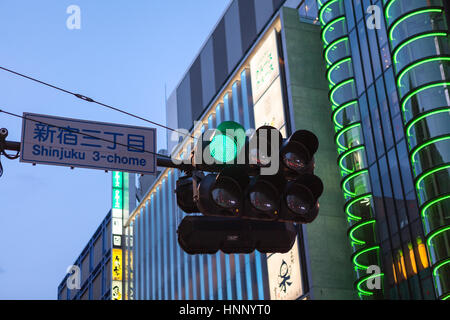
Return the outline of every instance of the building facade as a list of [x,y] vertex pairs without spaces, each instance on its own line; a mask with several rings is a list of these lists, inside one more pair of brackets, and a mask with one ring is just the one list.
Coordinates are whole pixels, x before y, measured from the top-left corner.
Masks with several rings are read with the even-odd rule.
[[[230,4],[177,86],[167,100],[168,127],[185,129],[195,137],[229,119],[241,123],[250,134],[252,129],[268,124],[278,128],[285,138],[298,129],[310,130],[319,137],[320,145],[315,158],[315,174],[321,178],[325,187],[320,203],[320,214],[312,224],[299,225],[297,242],[287,254],[240,254],[190,255],[181,250],[177,241],[177,227],[186,214],[178,208],[174,191],[177,180],[183,175],[179,170],[162,168],[146,192],[140,192],[137,208],[122,216],[121,253],[124,266],[121,278],[123,299],[249,299],[446,299],[450,297],[450,187],[449,183],[450,142],[449,1],[436,0],[234,0]],[[169,152],[180,161],[188,159],[194,144],[193,139],[171,134],[167,138]],[[71,296],[60,286],[59,296]]]
[[122,248],[126,246],[125,239],[123,232],[123,224],[128,220],[129,212],[134,209],[136,202],[136,195],[135,178],[134,174],[125,173],[114,171],[112,175],[111,209],[101,223],[75,262],[67,269],[67,273],[58,287],[57,296],[58,300],[124,300],[128,298],[123,295],[124,290],[123,275],[124,257]]
[[344,197],[350,225],[349,232],[359,295],[365,296],[371,292],[364,287],[365,270],[369,264],[381,263],[384,288],[381,298],[396,299],[448,299],[450,291],[449,227],[449,135],[450,131],[449,104],[449,64],[448,1],[405,0],[373,1],[318,0],[319,11],[330,92],[331,110],[335,128]]

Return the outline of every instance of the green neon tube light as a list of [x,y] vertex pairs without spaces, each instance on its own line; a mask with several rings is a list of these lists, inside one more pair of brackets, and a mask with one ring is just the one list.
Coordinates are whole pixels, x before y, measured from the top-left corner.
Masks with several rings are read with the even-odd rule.
[[384,273],[381,273],[377,274],[372,274],[368,276],[361,278],[357,283],[357,290],[358,290],[360,294],[367,296],[372,296],[373,294],[373,292],[367,291],[362,289],[361,286],[364,282],[366,282],[371,279],[384,276]]
[[443,9],[431,8],[433,9],[425,9],[412,12],[406,15],[400,19],[395,22],[391,27],[389,33],[389,38],[391,42],[394,40],[393,35],[393,33],[399,24],[412,17],[422,14],[438,12],[441,13],[443,12]]
[[437,273],[438,269],[439,269],[443,266],[450,263],[450,258],[447,259],[437,265],[433,268],[433,273],[434,277],[437,277]]
[[447,33],[445,32],[430,32],[432,33],[423,34],[412,38],[406,41],[397,47],[393,52],[393,61],[396,63],[398,63],[397,58],[398,55],[401,50],[406,46],[416,41],[424,38],[433,37],[441,37],[439,36],[447,37]]
[[432,233],[428,236],[427,243],[430,248],[432,247],[431,241],[437,236],[442,234],[450,230],[450,225],[439,229]]
[[450,299],[450,293],[449,293],[445,295],[440,299],[442,300],[446,300]]
[[355,244],[362,245],[366,244],[366,242],[362,240],[357,239],[354,235],[354,232],[362,227],[363,227],[370,224],[375,224],[376,221],[373,219],[362,223],[354,225],[350,230],[349,235],[350,238]]
[[347,41],[348,41],[348,37],[346,36],[343,38],[337,39],[335,40],[326,48],[325,53],[325,58],[329,66],[333,64],[329,58],[328,56],[331,50],[335,48],[335,46],[336,46],[342,42]]
[[427,219],[426,212],[429,208],[437,203],[438,203],[447,199],[450,199],[450,195],[446,195],[442,196],[429,202],[429,203],[425,205],[421,211],[421,215],[423,219]]
[[388,19],[390,18],[389,13],[389,11],[391,7],[396,0],[391,0],[386,4],[385,11],[385,15]]
[[416,182],[416,189],[418,190],[422,189],[419,186],[424,179],[429,176],[439,171],[445,170],[450,168],[450,164],[446,164],[441,166],[440,166],[424,173],[420,175]]
[[418,152],[427,147],[430,145],[446,140],[450,140],[450,135],[442,137],[441,137],[430,140],[426,142],[415,148],[410,157],[412,163],[413,163],[414,165],[415,161],[414,159]]
[[442,87],[446,86],[450,86],[450,82],[445,81],[443,82],[435,83],[421,87],[408,94],[404,99],[403,103],[402,104],[402,111],[405,112],[405,107],[406,105],[413,96],[416,95],[421,92],[433,88],[442,86]]
[[407,127],[406,132],[408,137],[411,136],[411,132],[410,132],[413,126],[418,122],[430,116],[440,113],[450,112],[450,108],[446,108],[444,109],[434,110],[426,113],[417,118],[410,122],[408,126]]
[[356,172],[346,177],[343,181],[341,185],[343,190],[345,193],[354,197],[356,196],[356,193],[352,192],[347,189],[346,184],[351,180],[359,176],[364,174],[368,174],[368,170],[366,169],[364,169]]
[[351,170],[345,167],[342,162],[347,156],[353,153],[358,151],[366,149],[365,148],[365,146],[363,145],[351,149],[345,152],[345,153],[340,156],[339,165],[341,169],[349,173],[353,173],[354,171],[355,170]]
[[364,194],[366,195],[362,195],[355,199],[354,199],[348,203],[345,207],[346,214],[353,220],[356,221],[361,221],[363,217],[359,217],[354,215],[350,212],[350,208],[356,203],[360,202],[361,200],[373,198],[371,194]]
[[324,19],[323,15],[328,8],[334,3],[341,0],[333,0],[331,1],[330,1],[321,7],[319,14],[320,20],[322,25],[324,26],[326,24]]
[[[323,29],[322,34],[322,38],[323,42],[327,45],[329,45],[329,43],[326,38],[326,33],[330,30],[333,25],[341,21],[345,20],[345,17],[340,17],[333,20]],[[335,29],[331,30],[332,31]]]
[[397,82],[397,86],[400,88],[404,86],[401,85],[402,78],[411,70],[421,65],[432,62],[439,61],[450,61],[450,57],[432,57],[434,58],[429,58],[422,60],[418,61],[401,71],[401,72],[398,76]]
[[355,128],[360,126],[361,124],[362,123],[358,122],[351,125],[340,131],[336,137],[336,143],[340,149],[347,151],[349,148],[342,145],[339,141],[339,140],[343,134]]
[[348,103],[344,104],[334,111],[333,117],[333,121],[337,127],[339,127],[341,130],[344,126],[338,122],[337,117],[340,112],[344,109],[352,105],[354,105],[358,103],[358,101],[357,100],[353,100]]
[[330,99],[334,105],[338,106],[339,105],[334,98],[334,94],[337,93],[335,92],[344,86],[355,81],[354,78],[351,78],[341,82],[334,87],[330,93]]
[[346,58],[345,58],[335,63],[335,65],[327,71],[327,76],[328,80],[333,86],[337,84],[333,81],[332,82],[331,76],[332,72],[342,65],[343,64],[352,60],[352,58],[350,57]]
[[367,270],[368,268],[368,266],[365,266],[358,263],[357,260],[358,257],[363,254],[372,251],[377,250],[381,247],[377,246],[373,246],[362,250],[356,253],[353,258],[353,264],[359,269],[363,270]]

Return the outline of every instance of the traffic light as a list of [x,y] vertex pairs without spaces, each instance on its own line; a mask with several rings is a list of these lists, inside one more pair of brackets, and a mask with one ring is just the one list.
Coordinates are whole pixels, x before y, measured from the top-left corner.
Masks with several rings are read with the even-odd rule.
[[180,224],[177,231],[178,235],[178,242],[181,248],[186,252],[190,254],[213,254],[220,250],[225,253],[250,253],[256,250],[263,253],[288,252],[294,244],[297,232],[296,228],[293,224],[277,222],[257,221],[245,220],[237,218],[211,217],[199,216],[186,216]]
[[250,137],[246,137],[243,127],[234,122],[227,121],[220,124],[217,130],[209,130],[202,135],[194,148],[191,160],[193,171],[190,176],[184,177],[177,182],[177,203],[187,213],[199,212],[204,216],[189,216],[184,218],[178,229],[179,243],[187,253],[213,253],[219,250],[228,253],[247,253],[256,249],[262,252],[287,252],[292,246],[291,236],[295,229],[293,223],[310,223],[317,217],[319,210],[319,198],[323,191],[323,183],[314,173],[314,155],[317,151],[319,143],[317,137],[308,130],[295,131],[288,139],[283,139],[280,131],[270,126],[259,127]]

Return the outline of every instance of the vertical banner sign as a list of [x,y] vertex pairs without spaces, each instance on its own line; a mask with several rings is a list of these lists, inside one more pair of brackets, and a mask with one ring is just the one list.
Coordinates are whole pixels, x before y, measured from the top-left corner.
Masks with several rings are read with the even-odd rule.
[[285,120],[282,89],[281,82],[278,50],[276,29],[273,29],[264,41],[250,62],[250,66],[251,82],[254,107],[255,128],[267,125],[273,126],[279,130],[283,136],[286,136]]
[[292,249],[288,252],[283,254],[279,253],[273,254],[268,257],[268,268],[269,280],[270,296],[271,300],[295,300],[303,294],[303,290],[300,266],[298,246],[296,239]]
[[124,173],[117,171],[113,171],[112,176],[112,245],[113,245],[111,261],[112,271],[112,282],[111,293],[112,300],[122,300],[123,292],[123,285],[122,281],[123,267],[122,242],[123,234],[123,216],[125,192],[125,177],[123,177],[129,173]]
[[[286,138],[286,125],[285,110],[283,100],[283,94],[278,51],[277,34],[276,29],[270,30],[250,62],[251,83],[254,107],[254,111],[255,129],[264,125],[269,125],[277,128]],[[296,299],[303,294],[303,288],[301,274],[298,246],[296,241],[294,245],[290,251],[284,254],[278,253],[267,255],[268,274],[270,291],[270,298],[274,300],[292,300]]]

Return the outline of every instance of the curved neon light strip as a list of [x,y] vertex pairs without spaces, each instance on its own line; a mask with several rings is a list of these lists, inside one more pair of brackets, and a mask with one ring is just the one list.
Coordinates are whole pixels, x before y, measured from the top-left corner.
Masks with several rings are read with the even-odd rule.
[[348,37],[346,36],[344,37],[342,37],[335,40],[331,43],[329,45],[326,49],[324,55],[328,65],[332,65],[333,64],[330,60],[328,56],[331,50],[336,46],[342,42],[347,41],[348,41]]
[[415,160],[414,159],[418,152],[422,150],[430,145],[446,140],[450,140],[450,135],[446,136],[444,136],[432,139],[420,145],[415,147],[412,152],[410,156],[410,159],[413,164],[414,164]]
[[355,81],[354,78],[350,78],[350,79],[345,80],[339,83],[334,87],[330,93],[330,99],[334,105],[338,106],[339,105],[334,98],[334,94],[337,93],[335,92],[344,86]]
[[438,229],[434,231],[430,234],[427,237],[427,243],[430,248],[433,247],[432,243],[431,243],[433,239],[437,236],[450,230],[450,225]]
[[355,170],[351,170],[345,167],[342,162],[347,156],[355,152],[366,149],[364,145],[362,145],[354,148],[350,149],[344,153],[340,155],[339,164],[340,168],[348,173],[352,173],[356,171]]
[[393,52],[392,57],[393,55],[393,62],[398,63],[397,57],[400,51],[406,46],[418,40],[429,37],[441,37],[439,36],[447,37],[449,33],[445,32],[430,32],[432,33],[428,33],[417,36],[415,36],[397,46]]
[[385,15],[388,20],[390,18],[389,13],[390,8],[392,5],[396,0],[391,0],[386,4],[384,5],[386,6],[384,12],[385,10]]
[[345,151],[349,150],[350,149],[342,145],[339,141],[339,140],[343,134],[355,128],[360,126],[362,124],[359,122],[354,123],[354,124],[347,127],[339,132],[336,137],[336,143],[340,148],[341,149]]
[[399,24],[412,17],[418,15],[428,13],[438,12],[441,13],[443,12],[443,9],[431,8],[432,9],[428,9],[416,10],[408,14],[397,20],[396,21],[390,28],[389,33],[389,38],[391,41],[392,42],[394,40],[393,35],[393,33]]
[[434,83],[420,87],[416,89],[412,92],[407,95],[404,99],[402,103],[402,111],[404,112],[406,111],[405,108],[406,105],[413,96],[416,95],[421,92],[433,88],[442,86],[442,87],[446,86],[450,86],[450,82],[446,81],[444,81],[442,82]]
[[325,12],[329,7],[330,6],[334,3],[338,2],[340,0],[333,0],[326,3],[326,4],[322,6],[319,12],[320,21],[322,25],[326,25],[326,24],[325,20],[323,16]]
[[378,274],[372,274],[365,277],[362,277],[357,283],[357,288],[360,294],[367,296],[372,296],[373,294],[373,292],[367,291],[362,289],[361,286],[363,283],[373,278],[382,277],[384,276],[384,273],[380,273]]
[[450,258],[447,259],[436,265],[433,269],[433,273],[434,277],[438,277],[437,273],[438,269],[439,269],[443,266],[447,264],[450,264]]
[[421,215],[423,219],[427,219],[426,212],[429,208],[437,203],[438,203],[447,199],[450,199],[450,195],[445,195],[431,201],[424,206],[421,211]]
[[339,130],[343,128],[344,126],[338,122],[337,117],[340,112],[344,109],[352,105],[354,105],[358,103],[358,101],[357,100],[353,100],[337,108],[333,113],[333,121],[335,124],[339,129]]
[[406,68],[401,71],[398,76],[397,81],[397,85],[399,88],[404,87],[401,83],[402,79],[408,72],[417,67],[424,64],[437,61],[450,61],[450,57],[440,56],[438,57],[428,58],[421,60],[418,61]]
[[346,58],[345,58],[335,63],[327,72],[327,76],[328,80],[333,86],[337,84],[335,82],[331,80],[331,73],[343,64],[352,60],[352,58],[350,57]]
[[363,254],[374,250],[379,250],[380,246],[376,245],[378,246],[373,246],[362,250],[355,253],[354,257],[353,258],[353,264],[359,269],[363,270],[367,270],[368,268],[369,267],[358,263],[357,260],[358,257]]
[[440,300],[446,300],[450,299],[450,293],[448,294],[447,294],[441,297]]
[[450,168],[450,164],[447,164],[440,166],[433,169],[425,172],[420,175],[417,179],[416,184],[416,189],[419,190],[421,189],[419,185],[420,185],[423,180],[427,177],[439,171],[445,170]]
[[423,114],[415,119],[411,120],[409,124],[407,126],[406,132],[408,137],[412,136],[411,135],[411,132],[410,132],[413,126],[418,122],[426,118],[435,114],[449,112],[450,114],[450,106],[449,108],[445,108],[431,111],[424,114]]
[[[328,47],[329,43],[326,38],[326,34],[330,29],[333,25],[344,20],[345,20],[345,16],[341,16],[343,17],[339,17],[329,22],[329,23],[322,31],[322,39],[323,41]],[[335,30],[330,30],[333,31]]]
[[367,169],[363,169],[363,170],[358,171],[346,177],[341,184],[343,191],[347,194],[353,197],[357,196],[356,195],[356,193],[352,192],[347,189],[346,184],[351,180],[359,176],[364,174],[368,174],[369,171]]
[[366,243],[365,241],[357,239],[354,235],[354,232],[362,227],[363,227],[370,224],[373,224],[377,221],[373,219],[357,224],[353,225],[349,231],[349,236],[353,243],[357,244],[358,245],[365,245]]
[[359,217],[354,215],[350,212],[350,208],[356,203],[361,201],[362,200],[370,198],[372,198],[372,195],[370,194],[364,194],[366,195],[362,195],[357,198],[354,199],[346,204],[345,209],[346,213],[349,217],[351,219],[357,221],[361,221],[363,217]]

